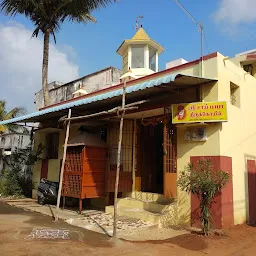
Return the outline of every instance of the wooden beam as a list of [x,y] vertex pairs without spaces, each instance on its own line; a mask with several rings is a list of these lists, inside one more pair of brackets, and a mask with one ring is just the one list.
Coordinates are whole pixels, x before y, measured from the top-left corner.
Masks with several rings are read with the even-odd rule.
[[[68,121],[67,125],[65,141],[64,146],[64,150],[62,163],[60,177],[59,188],[58,192],[57,203],[55,217],[55,221],[58,221],[58,215],[59,211],[60,201],[62,190],[63,177],[65,164],[66,158],[67,145],[69,137],[70,125],[70,121]],[[68,118],[71,118],[71,109],[69,109],[68,116]]]
[[141,101],[132,103],[126,105],[125,108],[120,107],[116,107],[109,110],[103,111],[96,113],[86,115],[77,117],[68,118],[64,117],[59,120],[59,122],[66,121],[75,121],[82,120],[86,119],[103,115],[109,114],[116,113],[120,115],[122,112],[132,110],[138,109],[139,108],[135,105],[139,105],[148,102],[145,100]]

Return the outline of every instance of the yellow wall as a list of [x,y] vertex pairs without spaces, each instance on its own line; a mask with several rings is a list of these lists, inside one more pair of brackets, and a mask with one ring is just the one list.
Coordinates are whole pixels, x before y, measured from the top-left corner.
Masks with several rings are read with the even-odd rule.
[[[63,129],[61,132],[60,130],[59,144],[59,148],[58,159],[49,159],[48,162],[48,174],[47,179],[51,180],[52,181],[59,181],[60,165],[61,160],[63,156],[63,146],[65,137],[65,133]],[[35,164],[33,168],[32,181],[33,186],[32,197],[36,199],[37,188],[39,181],[40,183],[40,178],[42,161],[40,160]],[[36,149],[41,142],[44,147],[45,145],[45,138],[47,133],[42,130],[38,132],[35,132],[35,136],[34,138],[35,142],[34,149],[35,147]],[[73,128],[71,126],[71,135],[75,133]],[[45,158],[45,152],[42,157]]]
[[[211,156],[220,155],[219,138],[219,130],[221,125],[217,123],[212,125],[203,126],[206,130],[207,135],[208,139],[206,142],[188,142],[184,140],[184,134],[187,129],[192,128],[187,125],[180,125],[177,129],[177,176],[179,177],[180,172],[184,170],[184,169],[190,161],[190,156]],[[190,224],[190,217],[191,213],[190,208],[191,204],[190,197],[187,193],[183,192],[178,188],[178,196],[177,201],[179,206],[178,215],[178,222],[185,224]],[[208,84],[202,85],[202,92],[201,94],[203,101],[218,101],[218,82],[213,82]],[[204,61],[204,76],[210,78],[217,78],[218,76],[217,60],[215,58]],[[188,67],[178,71],[172,73],[179,73],[183,74],[196,76],[200,76],[201,68],[201,64]],[[199,123],[197,127],[201,127]]]
[[[227,60],[224,63],[220,57],[219,60],[219,78],[221,82],[219,89],[219,93],[220,95],[219,100],[225,100],[228,104],[228,122],[223,124],[220,133],[220,149],[221,155],[226,155],[232,157],[233,181],[234,214],[235,224],[239,224],[245,222],[247,218],[248,208],[248,188],[247,165],[247,159],[256,159],[256,123],[254,117],[256,113],[254,106],[255,105],[256,85],[256,79],[241,69],[237,68],[231,61]],[[230,87],[229,85],[230,81],[240,87],[240,107],[234,106],[231,104],[230,97]]]
[[[238,63],[234,64],[229,60],[223,60],[224,56],[218,53],[217,58],[211,59],[204,62],[204,77],[217,78],[218,82],[214,84],[204,85],[202,95],[204,101],[226,101],[228,108],[228,122],[216,124],[205,125],[208,138],[208,142],[197,142],[193,143],[184,141],[184,135],[185,127],[178,127],[178,174],[189,161],[190,156],[211,155],[219,155],[232,157],[233,181],[234,220],[235,224],[240,224],[245,222],[248,218],[248,187],[247,164],[247,159],[256,159],[256,121],[254,120],[255,112],[254,108],[256,91],[256,79],[244,71],[239,67]],[[180,210],[180,219],[186,213],[190,214],[190,197],[178,190],[178,201],[184,210]],[[230,82],[240,87],[240,108],[231,104],[230,95]],[[188,69],[181,73],[197,75],[194,72],[195,68],[191,68],[190,71]]]
[[[39,161],[33,166],[32,173],[32,197],[36,199],[37,187],[40,180],[41,168],[41,161]],[[38,148],[38,147],[40,143],[44,146],[45,146],[45,138],[42,134],[35,132],[34,139],[34,149]],[[41,156],[44,157],[44,156],[45,155]]]

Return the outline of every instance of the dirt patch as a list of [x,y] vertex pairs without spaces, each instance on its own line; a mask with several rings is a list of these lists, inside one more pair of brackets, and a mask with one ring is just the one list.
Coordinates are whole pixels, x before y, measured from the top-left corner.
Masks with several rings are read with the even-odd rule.
[[[15,221],[19,222],[19,218],[10,217],[14,215],[25,216],[30,216],[24,220],[21,216],[22,223],[27,225],[27,227],[21,230],[18,235],[21,239],[26,239],[32,231],[36,228],[40,229],[41,228],[55,230],[68,230],[69,238],[74,241],[86,241],[87,245],[95,247],[111,247],[111,242],[109,244],[110,238],[101,234],[97,233],[81,228],[73,226],[61,220],[55,222],[52,217],[43,215],[39,213],[24,210],[20,208],[14,207],[0,201],[0,221],[2,216],[9,216],[15,224]],[[53,241],[50,238],[49,241]],[[0,231],[3,232],[5,231]]]

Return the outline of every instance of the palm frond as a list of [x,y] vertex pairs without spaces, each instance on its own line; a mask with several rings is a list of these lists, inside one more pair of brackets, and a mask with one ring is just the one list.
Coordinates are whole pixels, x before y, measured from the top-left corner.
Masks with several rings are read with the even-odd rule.
[[23,14],[27,17],[33,22],[36,27],[32,35],[33,36],[37,37],[40,31],[43,33],[48,30],[52,35],[56,41],[55,33],[59,31],[62,23],[66,21],[78,22],[79,23],[96,22],[95,18],[91,16],[91,12],[100,8],[105,7],[110,4],[118,1],[114,0],[50,0],[2,0],[0,3],[0,8],[5,14],[13,16],[17,14]]
[[[4,100],[0,100],[0,120],[6,120],[14,118],[25,114],[26,112],[25,108],[21,107],[17,107],[8,112],[7,113],[6,106],[6,101]],[[19,128],[19,126],[15,124],[7,124],[5,125],[0,125],[0,134],[4,133],[8,131],[9,131],[13,132],[18,130]]]
[[25,108],[19,107],[17,107],[15,108],[10,111],[4,116],[3,120],[6,120],[14,118],[25,114],[26,112]]
[[6,101],[5,100],[1,100],[0,103],[0,120],[4,120],[3,119],[6,114]]

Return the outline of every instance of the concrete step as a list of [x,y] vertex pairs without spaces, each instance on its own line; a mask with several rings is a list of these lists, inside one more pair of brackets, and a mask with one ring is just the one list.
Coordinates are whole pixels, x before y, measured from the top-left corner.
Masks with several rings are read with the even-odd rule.
[[[119,198],[117,205],[117,215],[122,216],[139,219],[143,221],[149,222],[153,224],[165,226],[176,225],[178,224],[178,218],[177,205],[176,201],[166,204],[161,204],[155,201],[148,201],[146,202],[132,198]],[[106,206],[104,212],[114,214],[114,206]]]
[[[147,211],[142,209],[134,208],[118,207],[117,214],[119,216],[123,216],[137,219],[154,224],[159,225],[160,223],[161,214],[153,213]],[[114,206],[108,206],[105,208],[105,212],[108,213],[114,214]]]
[[171,208],[175,207],[177,203],[173,202],[168,204],[162,204],[154,201],[152,202],[148,201],[144,202],[146,201],[137,200],[133,198],[120,198],[122,199],[118,199],[118,207],[121,208],[130,208],[144,210],[153,213],[157,213],[162,214],[168,212],[170,212]]
[[169,204],[176,201],[176,199],[174,198],[166,198],[164,195],[155,193],[145,192],[137,191],[132,192],[124,193],[123,196],[126,197],[132,198],[138,200],[145,202],[156,202],[162,204]]

